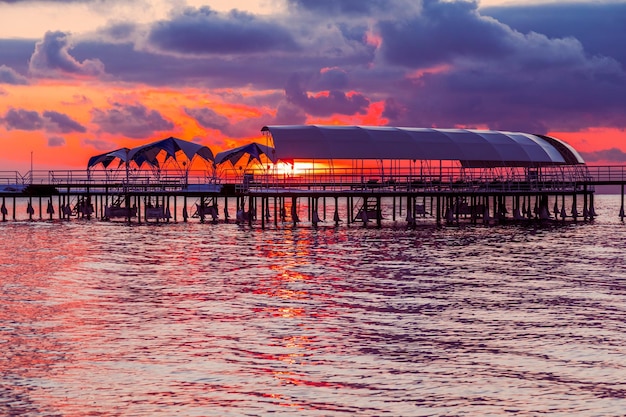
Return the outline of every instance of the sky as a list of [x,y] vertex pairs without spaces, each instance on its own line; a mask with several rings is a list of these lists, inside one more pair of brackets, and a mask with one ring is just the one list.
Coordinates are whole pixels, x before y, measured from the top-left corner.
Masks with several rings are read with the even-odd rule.
[[626,163],[626,47],[626,1],[563,1],[341,0],[0,0],[0,171],[28,171],[32,160],[35,169],[85,169],[89,157],[124,146],[131,147],[172,136],[209,146],[214,153],[262,138],[260,130],[265,125],[292,124],[339,124],[492,129],[553,135],[573,145],[590,165]]

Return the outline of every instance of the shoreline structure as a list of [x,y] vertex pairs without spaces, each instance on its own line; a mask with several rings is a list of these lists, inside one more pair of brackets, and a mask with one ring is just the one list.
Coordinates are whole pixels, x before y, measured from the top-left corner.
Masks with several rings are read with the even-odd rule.
[[[31,171],[23,176],[17,172],[0,172],[0,221],[17,220],[17,207],[25,201],[28,220],[83,218],[143,222],[179,221],[178,199],[183,198],[182,220],[219,221],[258,224],[264,229],[272,224],[307,222],[315,226],[324,221],[330,208],[334,225],[360,222],[381,227],[384,219],[416,226],[421,218],[432,218],[437,225],[480,222],[592,220],[595,216],[594,191],[596,185],[621,185],[620,218],[624,219],[624,191],[626,172],[622,166],[588,166],[572,146],[555,138],[524,133],[454,129],[298,125],[262,127],[266,144],[253,143],[215,154],[208,147],[172,137],[131,149],[123,148],[90,158],[85,171]],[[392,208],[383,220],[383,198]],[[300,202],[305,200],[306,213],[300,213]],[[205,163],[206,169],[197,170],[198,163]]]

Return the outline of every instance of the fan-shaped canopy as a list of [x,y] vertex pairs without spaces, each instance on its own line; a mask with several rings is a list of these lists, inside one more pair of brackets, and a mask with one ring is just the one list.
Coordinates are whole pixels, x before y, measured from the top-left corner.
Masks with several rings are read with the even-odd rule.
[[163,151],[165,152],[165,161],[172,159],[176,160],[176,156],[177,152],[182,151],[189,162],[197,155],[208,161],[213,161],[214,157],[213,153],[208,147],[195,143],[172,137],[134,148],[129,151],[128,160],[133,161],[139,166],[146,162],[153,166],[158,166],[157,156]]
[[101,162],[106,169],[117,158],[120,162],[118,166],[124,163],[128,163],[133,162],[140,166],[145,163],[158,167],[159,165],[157,158],[161,152],[165,152],[165,161],[172,159],[177,160],[177,153],[182,151],[188,161],[191,161],[196,155],[207,161],[213,161],[214,157],[213,152],[206,146],[172,137],[130,149],[126,148],[122,148],[104,154],[91,157],[88,162],[88,169]]
[[215,157],[215,163],[220,164],[226,162],[230,162],[234,165],[238,163],[244,156],[249,155],[248,163],[253,160],[261,161],[261,155],[265,155],[271,162],[275,162],[274,157],[274,148],[273,148],[253,142],[249,144],[231,149],[218,153]]
[[100,163],[102,164],[105,169],[109,167],[113,162],[117,160],[118,164],[116,168],[127,161],[128,153],[131,149],[123,147],[110,152],[94,156],[89,159],[88,164],[88,169]]
[[558,139],[525,133],[479,130],[383,127],[363,126],[339,126],[298,125],[294,126],[266,126],[261,130],[270,132],[276,149],[275,158],[282,160],[305,159],[353,159],[458,160],[465,167],[530,166],[576,164],[585,164],[581,156],[571,147]]

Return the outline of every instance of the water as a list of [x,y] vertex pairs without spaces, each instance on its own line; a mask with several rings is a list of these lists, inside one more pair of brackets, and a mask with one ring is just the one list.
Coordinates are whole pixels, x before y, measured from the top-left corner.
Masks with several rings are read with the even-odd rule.
[[17,416],[494,416],[506,415],[621,416],[626,408],[626,278],[624,255],[626,226],[618,220],[619,196],[596,196],[596,210],[600,216],[594,222],[551,226],[464,226],[439,228],[425,224],[412,231],[399,227],[304,227],[261,230],[229,224],[176,223],[132,226],[97,221],[11,222],[1,224],[0,271],[0,350],[0,415]]

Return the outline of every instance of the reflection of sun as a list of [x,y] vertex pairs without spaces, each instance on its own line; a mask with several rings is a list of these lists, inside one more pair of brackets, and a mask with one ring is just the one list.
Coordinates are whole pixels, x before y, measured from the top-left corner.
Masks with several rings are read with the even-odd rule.
[[285,318],[303,317],[305,314],[305,310],[302,308],[284,307],[282,308],[278,308],[277,312],[273,315],[275,316],[279,316]]

